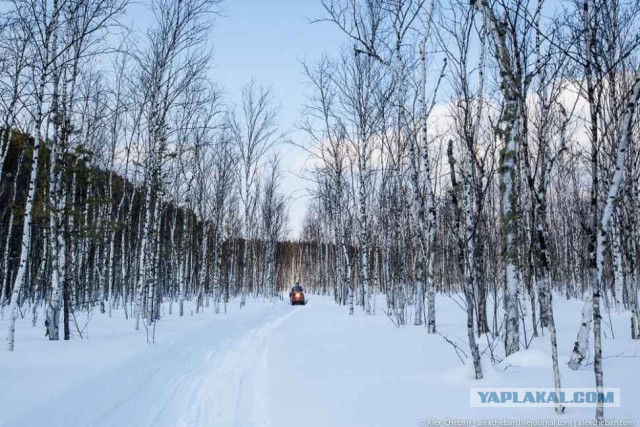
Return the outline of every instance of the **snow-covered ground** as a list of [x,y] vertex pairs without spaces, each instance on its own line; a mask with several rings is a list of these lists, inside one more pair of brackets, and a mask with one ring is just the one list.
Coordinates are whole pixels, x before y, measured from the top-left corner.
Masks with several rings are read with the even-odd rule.
[[[183,318],[166,313],[156,329],[156,344],[147,345],[145,329],[135,333],[132,320],[125,320],[123,312],[115,312],[112,319],[96,311],[88,327],[88,339],[75,339],[70,342],[48,342],[43,335],[42,325],[32,329],[30,318],[18,323],[16,352],[0,351],[0,426],[15,427],[63,426],[67,427],[228,426],[390,426],[418,426],[442,419],[593,419],[593,408],[568,408],[565,414],[557,418],[552,408],[470,408],[468,390],[472,387],[553,387],[548,335],[534,339],[529,349],[520,352],[492,367],[486,354],[483,363],[485,378],[475,382],[470,364],[462,365],[453,346],[437,335],[428,335],[423,327],[408,326],[398,329],[382,311],[383,299],[378,300],[378,315],[368,317],[359,312],[352,317],[326,297],[312,296],[309,305],[292,307],[285,302],[250,301],[243,310],[231,304],[227,315],[214,314],[211,309],[192,315],[190,307]],[[605,409],[607,419],[640,420],[640,342],[630,341],[627,314],[605,317],[604,368],[606,387],[621,388],[621,407]],[[563,387],[593,387],[592,364],[576,372],[565,368],[583,303],[555,299]],[[464,314],[455,299],[438,297],[438,331],[465,348]],[[480,342],[484,350],[488,342],[484,337]],[[3,332],[7,323],[1,320],[0,327]]]

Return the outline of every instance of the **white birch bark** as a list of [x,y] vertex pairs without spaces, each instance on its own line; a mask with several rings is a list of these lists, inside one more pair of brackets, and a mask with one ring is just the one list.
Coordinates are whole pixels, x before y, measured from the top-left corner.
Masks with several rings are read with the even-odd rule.
[[44,107],[45,88],[49,80],[50,64],[52,49],[50,45],[53,34],[56,29],[60,12],[58,0],[54,0],[51,12],[45,8],[43,15],[44,22],[42,22],[44,34],[44,41],[41,52],[42,60],[39,79],[35,93],[36,101],[34,118],[35,123],[34,144],[31,162],[31,170],[28,187],[28,192],[23,221],[22,239],[19,266],[14,280],[9,307],[8,335],[7,339],[9,351],[13,351],[15,346],[15,323],[18,312],[18,304],[22,288],[24,284],[31,244],[32,220],[39,163],[40,150],[43,137],[43,126],[45,114]]
[[418,163],[419,158],[413,141],[409,142],[409,151],[412,176],[412,183],[415,195],[414,200],[417,204],[417,209],[419,225],[422,272],[418,280],[419,286],[418,294],[419,300],[414,323],[421,324],[423,312],[423,277],[425,281],[427,296],[427,331],[435,334],[435,294],[433,276],[434,253],[433,249],[435,230],[435,199],[430,168],[430,149],[428,145],[428,115],[427,92],[427,58],[426,50],[430,29],[434,4],[431,0],[427,20],[428,24],[425,34],[421,40],[419,53],[420,61],[420,144],[422,156],[422,168]]
[[619,314],[624,310],[623,301],[623,293],[625,278],[623,263],[623,259],[621,251],[621,243],[620,229],[618,224],[612,224],[611,229],[611,248],[613,264],[614,282],[614,299],[617,313]]
[[512,68],[512,59],[508,48],[505,31],[488,0],[473,0],[472,4],[482,13],[488,33],[492,39],[496,50],[496,59],[501,77],[501,89],[504,99],[504,103],[501,116],[496,131],[499,147],[503,147],[500,156],[500,168],[501,206],[500,214],[503,232],[502,256],[504,264],[504,276],[505,280],[504,295],[505,319],[505,352],[507,356],[519,350],[520,346],[520,322],[518,296],[520,286],[518,278],[518,254],[516,242],[517,227],[516,206],[515,200],[516,194],[516,162],[519,143],[519,115],[520,111],[518,99],[519,86]]
[[362,151],[359,155],[359,185],[358,190],[359,234],[360,246],[359,251],[360,257],[359,268],[360,266],[359,289],[359,303],[364,309],[367,314],[371,313],[369,289],[369,231],[368,227],[369,223],[367,204],[367,197],[368,181],[366,178],[368,174],[368,167],[366,157],[368,154],[368,141],[366,137],[362,137]]
[[[60,304],[62,300],[62,288],[64,280],[64,243],[62,226],[63,192],[62,173],[64,153],[62,147],[61,134],[62,130],[60,117],[64,115],[64,107],[60,99],[61,80],[65,80],[66,75],[58,65],[58,61],[54,59],[52,75],[54,84],[50,120],[53,125],[53,136],[50,143],[49,184],[48,202],[50,211],[49,216],[49,229],[48,242],[52,260],[51,289],[50,299],[48,303],[47,312],[48,336],[50,340],[59,340],[59,322]],[[56,58],[58,49],[58,31],[54,30],[52,38],[52,57]]]
[[[597,390],[599,394],[603,393],[602,346],[600,300],[602,292],[602,276],[604,268],[604,256],[606,237],[615,207],[624,172],[624,165],[627,149],[633,137],[633,122],[640,97],[640,71],[638,71],[630,92],[625,109],[622,126],[620,131],[616,153],[616,167],[609,187],[598,230],[598,236],[596,248],[596,274],[594,286],[593,299],[594,345],[594,370]],[[602,399],[598,399],[596,410],[596,418],[599,422],[604,419],[604,409]]]
[[451,196],[455,212],[454,233],[456,237],[458,248],[457,258],[462,280],[462,288],[465,298],[467,319],[466,324],[468,342],[473,362],[475,374],[475,379],[483,379],[479,350],[475,339],[474,324],[474,314],[473,277],[474,273],[473,264],[473,236],[474,232],[473,217],[472,183],[470,179],[471,175],[471,160],[467,158],[465,175],[469,181],[464,182],[463,193],[463,200],[465,212],[465,217],[463,221],[462,214],[463,206],[458,202],[459,183],[456,176],[456,163],[453,152],[453,142],[449,141],[447,152],[452,187]]
[[[153,208],[151,205],[152,199],[152,180],[150,176],[146,183],[144,202],[144,220],[140,234],[141,240],[140,249],[138,253],[137,279],[135,287],[136,291],[135,304],[135,330],[139,330],[140,326],[140,320],[143,315],[143,300],[147,277],[147,261],[149,254],[150,237],[151,229],[151,215]],[[154,165],[155,151],[152,147],[151,158],[151,164]]]
[[[592,176],[591,197],[590,261],[592,283],[597,281],[597,243],[599,183],[598,172],[598,148],[599,143],[598,136],[598,107],[596,103],[595,86],[593,68],[592,36],[591,19],[589,15],[589,0],[583,0],[583,29],[585,62],[584,67],[587,96],[587,100],[589,104],[589,129],[591,141],[591,172]],[[570,369],[577,369],[587,356],[588,346],[587,342],[593,317],[593,309],[594,303],[592,295],[588,295],[583,308],[580,329],[572,353],[569,364]],[[587,292],[593,292],[591,283]]]
[[[19,266],[18,271],[15,277],[12,290],[9,308],[8,335],[7,338],[8,350],[13,351],[15,347],[15,324],[18,313],[18,302],[21,294],[21,290],[24,285],[25,276],[31,244],[32,220],[40,150],[41,138],[40,126],[37,126],[34,139],[33,157],[31,163],[31,172],[29,181],[28,194],[25,209],[25,215],[23,220],[22,239]],[[37,109],[38,113],[37,118],[37,122],[42,123],[42,104],[38,102]],[[45,79],[43,76],[41,83],[40,90],[44,91]]]

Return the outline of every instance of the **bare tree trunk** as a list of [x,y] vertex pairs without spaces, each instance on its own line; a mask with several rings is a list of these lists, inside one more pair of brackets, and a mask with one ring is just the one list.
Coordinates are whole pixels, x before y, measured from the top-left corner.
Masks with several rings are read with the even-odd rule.
[[516,193],[516,163],[520,140],[519,131],[519,122],[520,106],[518,96],[520,86],[516,74],[512,68],[512,56],[508,48],[507,35],[488,0],[475,0],[471,2],[479,10],[484,18],[487,30],[494,43],[496,59],[501,75],[501,89],[504,100],[502,111],[496,131],[497,146],[503,147],[500,156],[501,219],[503,234],[502,257],[504,264],[505,285],[504,290],[505,318],[505,352],[507,357],[520,349],[520,335],[518,294],[520,286],[518,275],[518,251],[516,239],[517,232]]
[[[453,142],[449,141],[447,153],[449,163],[452,188],[451,193],[451,197],[455,212],[454,233],[457,238],[458,250],[457,258],[462,278],[462,286],[465,297],[467,320],[466,324],[467,330],[467,336],[473,361],[476,379],[483,379],[479,350],[475,340],[474,321],[473,276],[473,236],[474,232],[473,227],[472,210],[473,203],[471,197],[471,181],[466,181],[463,189],[464,195],[465,211],[465,225],[463,230],[462,208],[458,201],[459,183],[456,177],[456,163],[453,153]],[[471,161],[469,158],[467,167],[471,168]],[[466,175],[470,178],[470,170]]]
[[[594,369],[597,392],[601,398],[603,394],[602,347],[601,324],[601,315],[600,300],[602,293],[602,277],[604,266],[604,257],[606,234],[611,222],[624,172],[624,163],[627,150],[633,136],[633,122],[640,97],[640,72],[638,72],[628,98],[618,142],[616,157],[616,167],[607,193],[607,197],[598,226],[598,236],[596,246],[596,272],[593,296],[594,347]],[[600,421],[604,419],[603,399],[598,398],[596,410],[596,419]]]
[[25,283],[25,277],[31,245],[32,221],[39,164],[39,157],[41,145],[43,139],[44,107],[45,88],[49,79],[50,58],[52,54],[51,43],[52,34],[57,28],[59,9],[57,0],[55,0],[51,16],[45,12],[43,25],[44,35],[42,66],[35,94],[36,100],[34,143],[32,156],[30,177],[28,187],[28,192],[23,221],[22,239],[19,266],[14,281],[10,302],[10,315],[8,325],[8,350],[13,352],[15,344],[15,323],[18,312],[18,301],[20,297],[21,290]]

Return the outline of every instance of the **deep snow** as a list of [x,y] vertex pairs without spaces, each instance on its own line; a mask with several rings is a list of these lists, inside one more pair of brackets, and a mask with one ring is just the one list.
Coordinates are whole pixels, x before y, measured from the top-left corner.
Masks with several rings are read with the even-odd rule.
[[[309,305],[292,307],[285,302],[251,301],[242,309],[230,304],[228,314],[214,314],[212,308],[194,315],[189,307],[184,318],[166,312],[156,328],[156,344],[147,344],[145,329],[136,332],[120,310],[110,319],[96,310],[88,327],[89,338],[55,342],[46,341],[40,320],[34,329],[29,318],[18,321],[16,352],[0,351],[0,426],[130,427],[229,426],[419,426],[438,419],[559,419],[566,420],[593,419],[592,408],[568,408],[566,414],[556,417],[552,408],[469,408],[469,389],[473,387],[553,387],[548,334],[534,339],[529,347],[492,367],[487,353],[483,357],[484,380],[474,381],[472,365],[462,365],[453,346],[438,335],[428,335],[423,327],[409,326],[398,329],[383,312],[384,299],[378,299],[376,316],[366,316],[357,310],[353,317],[326,297],[312,296]],[[640,343],[629,340],[628,315],[610,313],[615,339],[605,315],[604,366],[605,386],[621,388],[621,408],[606,408],[606,419],[640,420]],[[565,367],[580,318],[581,302],[555,298],[563,387],[593,387],[593,365],[574,372]],[[438,296],[437,309],[438,330],[466,350],[464,316],[457,297]],[[478,340],[483,350],[488,346],[485,337]],[[6,330],[6,321],[0,321],[0,330]],[[502,344],[496,343],[499,354]]]

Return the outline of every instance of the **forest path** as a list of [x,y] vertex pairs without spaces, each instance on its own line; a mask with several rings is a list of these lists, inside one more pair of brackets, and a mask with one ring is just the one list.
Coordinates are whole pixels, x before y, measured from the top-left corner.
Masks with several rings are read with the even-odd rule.
[[[270,334],[297,311],[282,301],[275,304],[262,305],[260,309],[244,309],[234,316],[216,315],[204,326],[181,336],[169,345],[156,345],[61,394],[35,410],[9,422],[6,426],[34,426],[38,425],[92,427],[157,427],[270,426],[267,373],[266,369]],[[161,329],[157,334],[162,337]]]
[[[475,380],[472,364],[462,365],[453,347],[439,336],[427,333],[424,327],[409,326],[398,328],[384,313],[384,297],[377,298],[376,315],[370,316],[357,307],[353,316],[349,316],[347,307],[336,305],[330,296],[312,296],[309,305],[292,307],[285,301],[268,302],[254,299],[241,309],[235,301],[226,314],[215,314],[211,308],[193,316],[189,308],[182,317],[167,312],[158,325],[156,345],[145,344],[145,331],[133,331],[133,322],[120,314],[111,318],[97,312],[91,324],[90,339],[50,342],[42,337],[42,328],[30,328],[30,319],[22,319],[18,351],[0,353],[0,427],[349,427],[416,427],[423,420],[435,418],[548,419],[554,415],[553,408],[471,408],[468,401],[471,387],[548,387],[552,379],[548,335],[533,340],[531,346],[494,367],[486,357],[483,363],[484,380]],[[640,381],[636,355],[640,355],[640,343],[628,337],[628,315],[611,315],[617,339],[607,338],[604,365],[608,386],[622,388],[622,407],[607,409],[608,418],[639,419],[637,385]],[[559,348],[563,349],[561,369],[564,387],[593,387],[593,370],[588,366],[573,372],[564,363],[575,338],[575,323],[580,317],[583,302],[558,299]],[[438,324],[440,333],[462,344],[466,331],[464,314],[457,298],[439,297]],[[564,418],[591,420],[592,408],[568,408]]]

